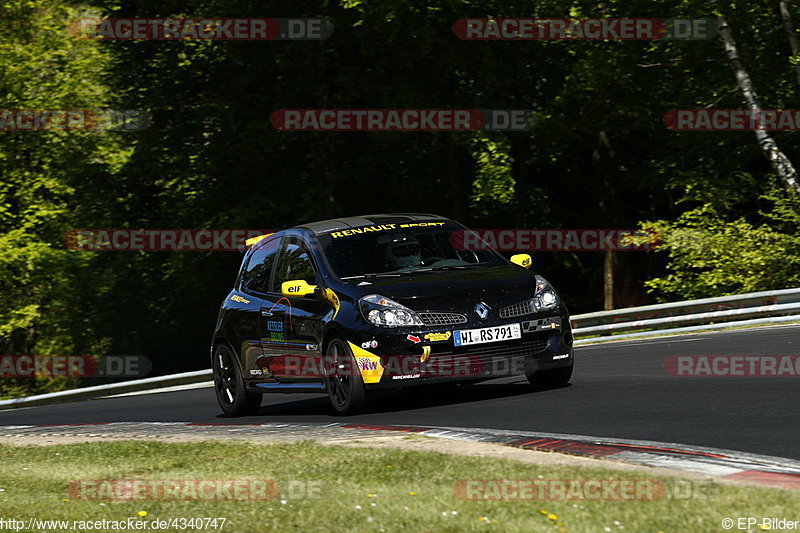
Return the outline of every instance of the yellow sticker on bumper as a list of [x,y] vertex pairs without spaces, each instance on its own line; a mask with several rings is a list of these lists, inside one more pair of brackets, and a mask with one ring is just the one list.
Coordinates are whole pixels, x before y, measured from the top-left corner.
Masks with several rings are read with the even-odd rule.
[[364,383],[367,384],[380,382],[384,369],[381,363],[380,357],[348,341],[349,346],[353,353]]

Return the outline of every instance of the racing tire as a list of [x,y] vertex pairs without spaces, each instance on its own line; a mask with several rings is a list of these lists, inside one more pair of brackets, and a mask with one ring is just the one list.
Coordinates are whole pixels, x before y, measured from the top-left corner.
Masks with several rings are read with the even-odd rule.
[[235,417],[258,414],[262,401],[262,394],[247,391],[239,364],[231,350],[226,344],[222,343],[215,348],[212,360],[212,368],[216,397],[225,417]]
[[568,366],[533,372],[525,375],[531,385],[538,388],[549,389],[564,387],[568,384],[572,376],[574,363]]
[[352,352],[347,342],[339,338],[333,338],[327,345],[324,353],[329,365],[325,383],[331,405],[336,414],[346,416],[362,413],[368,405],[368,396],[365,390],[364,383]]

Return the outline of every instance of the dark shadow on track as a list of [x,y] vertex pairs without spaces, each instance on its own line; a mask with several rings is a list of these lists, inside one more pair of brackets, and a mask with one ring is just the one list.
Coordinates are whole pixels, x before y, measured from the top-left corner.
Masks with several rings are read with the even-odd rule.
[[[362,414],[384,414],[396,412],[407,412],[424,409],[530,395],[552,391],[558,389],[532,386],[523,379],[517,382],[497,384],[487,383],[464,385],[447,385],[415,386],[379,391],[373,398],[368,409]],[[336,419],[347,420],[352,417],[339,416],[335,415],[326,396],[321,395],[317,398],[285,402],[262,404],[258,414],[247,419],[252,420],[256,417],[295,417],[299,415],[326,415]],[[265,401],[277,399],[274,394],[265,394]],[[238,419],[227,419],[218,414],[217,418],[234,421]]]

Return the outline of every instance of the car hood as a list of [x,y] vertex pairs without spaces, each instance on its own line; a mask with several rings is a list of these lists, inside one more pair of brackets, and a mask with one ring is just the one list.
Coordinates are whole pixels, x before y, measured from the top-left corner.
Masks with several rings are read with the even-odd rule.
[[[349,291],[356,299],[369,294],[379,294],[390,298],[416,311],[444,311],[468,313],[481,301],[491,308],[517,303],[532,297],[535,289],[535,274],[517,266],[503,266],[458,270],[426,271],[398,277],[374,278],[355,280]],[[367,281],[368,285],[357,285]]]

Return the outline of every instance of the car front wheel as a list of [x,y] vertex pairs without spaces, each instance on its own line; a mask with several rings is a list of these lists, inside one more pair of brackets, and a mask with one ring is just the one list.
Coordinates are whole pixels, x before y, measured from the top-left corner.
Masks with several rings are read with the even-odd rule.
[[367,403],[367,396],[362,378],[354,356],[350,348],[344,340],[336,338],[328,343],[326,351],[327,364],[326,387],[328,391],[330,402],[335,412],[340,415],[351,415],[359,413],[366,409]]

